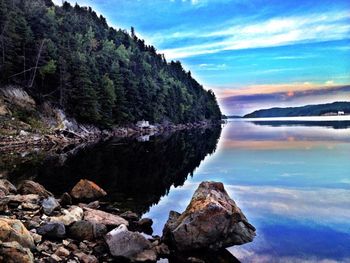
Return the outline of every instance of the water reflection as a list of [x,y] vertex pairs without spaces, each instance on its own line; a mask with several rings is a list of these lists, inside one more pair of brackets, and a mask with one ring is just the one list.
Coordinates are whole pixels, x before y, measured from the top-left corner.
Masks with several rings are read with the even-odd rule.
[[305,121],[297,120],[291,121],[286,120],[282,121],[253,121],[251,122],[257,125],[262,125],[274,127],[291,126],[296,126],[313,127],[317,126],[318,127],[327,127],[335,129],[343,129],[350,128],[350,121]]
[[116,139],[103,143],[84,148],[72,155],[60,155],[48,159],[41,165],[26,166],[25,170],[19,167],[11,174],[11,178],[18,178],[29,177],[42,184],[49,190],[58,195],[70,190],[80,178],[86,178],[95,182],[107,191],[109,200],[121,209],[129,209],[141,214],[147,211],[151,205],[158,203],[159,199],[168,193],[171,186],[177,187],[183,184],[187,178],[200,164],[205,157],[215,151],[221,128],[217,127],[212,129],[177,132],[172,134],[153,138],[147,142],[139,142],[135,140],[121,139]]
[[272,126],[237,120],[226,125],[219,143],[219,149],[214,155],[204,161],[195,172],[193,178],[189,178],[181,188],[174,189],[155,206],[150,211],[147,215],[156,218],[155,232],[160,234],[162,225],[166,218],[161,212],[171,208],[180,212],[184,210],[198,184],[205,180],[218,180],[224,182],[227,191],[245,213],[248,219],[257,229],[257,236],[254,242],[229,249],[237,258],[243,262],[349,262],[350,258],[350,143],[350,128],[336,129],[327,125],[320,126],[282,125]]
[[[170,210],[183,212],[200,182],[210,180],[223,182],[229,194],[241,208],[249,220],[257,229],[257,236],[253,243],[228,249],[232,254],[222,251],[223,262],[235,262],[236,258],[244,262],[350,262],[350,129],[347,124],[311,123],[284,123],[264,124],[239,120],[230,122],[224,127],[219,143],[220,129],[189,131],[161,137],[152,138],[147,142],[116,140],[85,148],[74,154],[46,160],[43,165],[19,165],[11,174],[12,178],[33,177],[53,192],[60,193],[68,190],[81,178],[92,179],[108,191],[110,200],[118,207],[122,205],[153,219],[154,223],[154,234],[160,235]],[[212,155],[216,148],[218,142],[218,150]],[[217,259],[220,254],[213,254]]]

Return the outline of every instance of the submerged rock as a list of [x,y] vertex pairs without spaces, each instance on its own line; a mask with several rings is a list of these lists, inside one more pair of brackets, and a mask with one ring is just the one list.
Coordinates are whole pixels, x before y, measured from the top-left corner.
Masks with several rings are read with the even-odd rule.
[[103,224],[107,226],[118,226],[122,224],[128,226],[129,222],[119,216],[102,211],[88,208],[83,208],[87,211],[84,212],[84,219],[90,222]]
[[153,220],[149,218],[143,218],[137,222],[134,223],[135,226],[137,231],[145,233],[151,235],[153,232],[152,226],[153,224]]
[[34,259],[33,255],[29,249],[22,246],[17,242],[16,241],[10,242],[4,242],[0,241],[0,262],[13,263],[34,263]]
[[95,200],[107,195],[107,194],[103,189],[93,182],[90,181],[85,179],[81,179],[73,188],[70,193],[73,198],[80,200]]
[[36,194],[42,197],[46,198],[53,195],[52,193],[48,191],[40,184],[30,180],[24,180],[18,190],[20,194],[24,195],[31,194]]
[[127,211],[123,213],[120,216],[129,221],[135,221],[139,220],[139,216],[135,213],[131,211]]
[[50,215],[52,214],[54,210],[58,209],[60,206],[59,202],[53,197],[48,197],[42,201],[42,206],[43,210],[46,215]]
[[133,232],[129,231],[125,225],[120,225],[119,227],[113,230],[106,235],[105,239],[110,251],[113,256],[118,257],[123,257],[128,259],[132,261],[155,261],[157,257],[155,251],[151,250],[151,242],[147,240],[144,236],[137,232]]
[[227,194],[222,183],[212,182],[202,182],[194,194],[190,203],[186,209],[182,214],[172,211],[170,213],[169,218],[164,228],[162,239],[171,246],[180,251],[185,251],[203,249],[210,249],[215,250],[235,245],[240,245],[252,241],[255,236],[255,229],[248,221],[242,212],[232,199]]
[[10,242],[15,241],[22,246],[28,248],[34,248],[35,246],[34,241],[30,233],[22,223],[21,221],[13,219],[4,218],[0,218],[0,240],[3,242]]

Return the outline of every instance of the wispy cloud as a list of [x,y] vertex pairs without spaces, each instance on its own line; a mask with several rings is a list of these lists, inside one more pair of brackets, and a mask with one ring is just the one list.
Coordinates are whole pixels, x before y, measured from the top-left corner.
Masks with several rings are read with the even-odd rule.
[[328,103],[336,101],[346,101],[350,100],[350,85],[338,85],[331,80],[322,85],[314,83],[302,83],[262,85],[252,85],[243,89],[227,89],[223,90],[217,89],[216,92],[219,96],[219,102],[224,110],[228,114],[245,114],[258,109],[276,107],[301,106],[308,104],[323,103]]
[[[241,25],[227,25],[227,29],[212,28],[210,33],[199,33],[195,31],[169,34],[173,38],[177,38],[181,39],[188,38],[212,38],[212,41],[207,41],[203,44],[191,45],[176,48],[172,48],[161,50],[170,59],[174,59],[187,57],[206,54],[210,54],[228,50],[233,50],[257,48],[270,47],[309,42],[316,42],[342,39],[350,37],[350,26],[349,22],[350,16],[348,12],[331,12],[327,13],[299,16],[285,17],[277,17],[262,21],[251,22]],[[217,41],[218,37],[223,40]]]
[[[300,92],[306,92],[310,91],[321,90],[325,92],[329,92],[335,89],[343,88],[343,85],[338,84],[332,80],[329,80],[322,84],[318,83],[305,82],[301,83],[297,82],[293,83],[268,84],[251,85],[241,88],[234,87],[226,89],[223,88],[217,89],[218,96],[222,98],[234,96],[240,96],[262,94],[287,93],[286,94],[293,92],[293,93]],[[298,68],[293,69],[285,69],[267,70],[270,71],[293,70],[298,70]],[[262,71],[263,73],[266,71]]]

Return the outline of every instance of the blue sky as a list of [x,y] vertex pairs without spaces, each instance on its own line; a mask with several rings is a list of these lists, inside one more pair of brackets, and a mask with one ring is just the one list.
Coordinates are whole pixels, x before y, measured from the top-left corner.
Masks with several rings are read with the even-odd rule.
[[126,29],[135,26],[137,35],[156,47],[158,51],[165,54],[167,59],[180,60],[184,65],[205,88],[214,90],[225,114],[243,114],[256,109],[277,106],[294,106],[330,102],[337,100],[350,100],[349,86],[350,82],[350,2],[343,0],[304,1],[288,0],[280,1],[244,0],[77,0],[80,5],[92,6],[96,11],[106,17],[110,25]]

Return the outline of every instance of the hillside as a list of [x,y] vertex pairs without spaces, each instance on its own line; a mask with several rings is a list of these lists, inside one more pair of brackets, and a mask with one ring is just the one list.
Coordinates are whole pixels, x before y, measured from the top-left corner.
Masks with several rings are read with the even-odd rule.
[[333,115],[337,115],[339,111],[343,111],[346,114],[350,114],[350,102],[334,102],[334,103],[314,105],[310,105],[299,107],[277,108],[264,109],[255,111],[244,116],[246,118],[251,118],[272,117],[285,117],[308,116],[312,116]]
[[93,124],[104,127],[109,127],[115,124],[131,123],[144,119],[154,123],[166,122],[183,123],[205,120],[220,120],[221,114],[214,93],[206,90],[192,77],[190,72],[186,72],[179,61],[167,62],[164,56],[156,52],[156,48],[145,44],[145,41],[137,37],[133,28],[130,35],[124,30],[109,27],[104,16],[98,16],[90,7],[72,6],[66,1],[62,7],[56,6],[49,0],[1,0],[0,5],[0,31],[1,35],[0,48],[0,87],[11,85],[21,86],[39,105],[47,101],[53,106],[62,109],[70,116],[81,122]]

